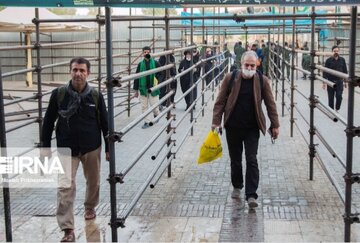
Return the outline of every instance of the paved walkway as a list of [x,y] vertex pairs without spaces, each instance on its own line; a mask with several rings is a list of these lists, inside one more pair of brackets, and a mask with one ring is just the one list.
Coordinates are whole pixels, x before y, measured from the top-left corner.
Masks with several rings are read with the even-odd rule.
[[[309,182],[308,175],[309,162],[307,145],[296,128],[293,138],[289,136],[289,114],[281,118],[281,135],[275,144],[271,144],[270,137],[261,137],[258,157],[260,168],[259,206],[256,212],[250,212],[242,194],[242,200],[231,199],[230,164],[224,134],[222,137],[224,153],[222,158],[214,162],[201,165],[196,164],[199,149],[211,125],[211,112],[213,104],[211,101],[206,108],[205,117],[198,118],[194,131],[194,136],[189,137],[172,164],[172,177],[168,178],[165,172],[153,190],[148,188],[125,223],[126,227],[118,229],[119,241],[124,242],[142,241],[195,242],[262,241],[313,241],[317,242],[328,241],[343,241],[344,224],[342,218],[344,208],[336,192],[316,159],[315,162],[314,180]],[[14,189],[11,193],[12,202],[13,237],[14,241],[27,241],[39,242],[58,241],[62,236],[56,223],[55,213],[56,197],[54,190]],[[102,163],[102,173],[101,196],[97,219],[85,222],[82,216],[83,212],[84,187],[81,169],[78,174],[78,190],[75,208],[76,218],[76,234],[78,242],[92,241],[111,242],[111,231],[108,225],[110,212],[109,197],[109,187],[106,181],[108,170],[107,162]],[[118,209],[120,214],[131,200],[155,163],[150,159],[143,159],[125,179],[125,183],[117,186]],[[139,150],[140,143],[147,141],[156,127],[161,127],[162,121],[154,127],[144,130],[138,125],[131,134],[124,137],[124,142],[116,145],[117,171],[125,167]],[[360,225],[352,225],[352,241],[360,241]],[[4,221],[0,219],[0,240],[4,241]],[[131,119],[119,118],[116,125],[122,127]],[[183,112],[185,105],[181,103],[176,109],[178,118]],[[1,219],[5,218],[1,209]],[[183,127],[189,126],[186,122]]]

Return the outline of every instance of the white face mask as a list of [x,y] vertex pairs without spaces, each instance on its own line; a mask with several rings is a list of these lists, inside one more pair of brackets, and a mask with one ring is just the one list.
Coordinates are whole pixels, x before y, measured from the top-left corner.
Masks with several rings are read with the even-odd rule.
[[191,60],[191,57],[186,57],[186,60],[189,61]]
[[256,71],[257,70],[254,70],[242,69],[242,73],[244,78],[251,78],[255,75]]

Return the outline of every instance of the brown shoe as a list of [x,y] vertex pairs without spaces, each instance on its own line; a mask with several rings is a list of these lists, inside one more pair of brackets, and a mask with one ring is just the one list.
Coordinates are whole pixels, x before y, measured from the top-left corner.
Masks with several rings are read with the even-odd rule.
[[75,242],[75,237],[74,230],[72,229],[65,229],[64,232],[64,236],[61,240],[61,242]]
[[90,220],[95,218],[96,217],[96,213],[95,209],[91,208],[87,208],[86,210],[85,208],[85,212],[84,216],[85,220]]

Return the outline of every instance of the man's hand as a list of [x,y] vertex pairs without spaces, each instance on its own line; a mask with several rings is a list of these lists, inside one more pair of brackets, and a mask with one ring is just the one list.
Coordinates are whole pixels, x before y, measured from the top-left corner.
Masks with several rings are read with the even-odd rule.
[[51,148],[47,147],[44,147],[40,148],[40,160],[43,161],[45,160],[43,159],[47,157],[49,159],[52,157]]
[[214,131],[215,129],[219,129],[218,130],[221,136],[222,134],[222,129],[221,125],[217,125],[213,124],[211,127],[211,130]]
[[110,161],[110,157],[109,152],[105,152],[105,157],[106,161]]
[[275,139],[277,139],[279,134],[279,128],[272,128],[271,132],[272,130],[272,137]]
[[137,97],[139,96],[139,92],[137,91],[135,91],[134,97],[138,98]]
[[325,83],[323,83],[322,88],[325,90],[327,86],[327,84]]

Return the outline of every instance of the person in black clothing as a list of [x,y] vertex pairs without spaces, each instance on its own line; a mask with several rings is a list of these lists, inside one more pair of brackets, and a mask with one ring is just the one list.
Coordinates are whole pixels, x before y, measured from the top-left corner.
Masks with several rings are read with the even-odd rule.
[[[173,66],[169,71],[170,71],[170,77],[168,78],[172,77],[176,76],[177,72],[176,71],[176,67],[175,58],[173,54],[169,54],[169,63],[167,64],[174,64],[174,68]],[[176,93],[177,87],[177,80],[174,80],[170,85],[170,89],[174,90],[174,94],[170,97],[170,101],[173,103],[174,103],[174,98]],[[166,65],[166,55],[164,55],[160,57],[158,61],[162,67]],[[166,92],[166,87],[162,87],[160,90],[160,92],[159,99],[160,99],[166,95],[167,91]],[[163,73],[164,80],[167,79],[166,76],[166,69]],[[163,102],[162,106],[166,106],[166,102],[167,101]],[[162,109],[162,108],[163,107],[159,108]]]
[[[214,59],[210,59],[212,60],[207,60],[205,63],[205,73],[209,72],[213,67],[213,65]],[[206,79],[206,85],[207,85],[213,80],[214,76],[214,70],[208,74],[205,79]],[[212,57],[213,56],[213,52],[212,52],[211,48],[207,48],[206,51],[206,58]]]
[[[104,99],[101,93],[89,86],[87,79],[90,73],[90,62],[82,57],[71,59],[70,66],[71,79],[66,85],[53,90],[44,119],[42,128],[41,147],[46,148],[51,148],[51,139],[55,121],[57,120],[56,133],[57,147],[67,147],[71,149],[71,171],[65,171],[64,179],[71,179],[69,187],[59,185],[57,195],[58,199],[57,210],[57,220],[60,227],[65,233],[62,241],[69,242],[75,240],[73,207],[75,198],[76,190],[75,182],[76,172],[81,161],[83,166],[84,174],[86,181],[85,212],[84,216],[86,220],[92,219],[96,217],[95,207],[99,204],[100,170],[101,134],[102,131],[104,138],[108,135],[108,116],[105,104]],[[105,142],[105,152],[106,160],[109,160],[108,144]],[[42,156],[51,156],[48,149],[42,149]]]
[[[194,69],[194,73],[193,77],[194,77],[193,79],[194,83],[198,80],[201,74],[201,69],[199,65],[198,67]],[[199,51],[195,48],[194,50],[193,48],[193,64],[196,64],[200,59],[200,55]]]
[[[186,70],[191,67],[191,52],[187,50],[187,51],[184,52],[185,57],[184,58],[180,63],[178,70],[179,74],[180,73]],[[180,77],[180,83],[183,94],[184,93],[192,86],[191,77],[191,72],[189,72],[184,75]],[[192,92],[193,96],[191,100],[191,92],[187,95],[185,97],[186,107],[186,111],[197,97],[197,91],[195,87]],[[194,84],[196,80],[193,77],[193,82]]]
[[[336,96],[336,100],[335,109],[337,113],[341,106],[343,89],[345,87],[346,89],[346,83],[344,83],[342,79],[333,75],[329,73],[323,72],[323,76],[327,79],[335,84],[335,88],[334,88],[323,83],[323,88],[324,90],[327,86],[328,100],[328,104],[333,110],[334,108],[334,95]],[[347,68],[345,60],[343,57],[339,56],[339,47],[337,46],[333,46],[332,48],[333,56],[328,58],[325,63],[325,67],[331,69],[335,70],[340,72],[347,73]]]

